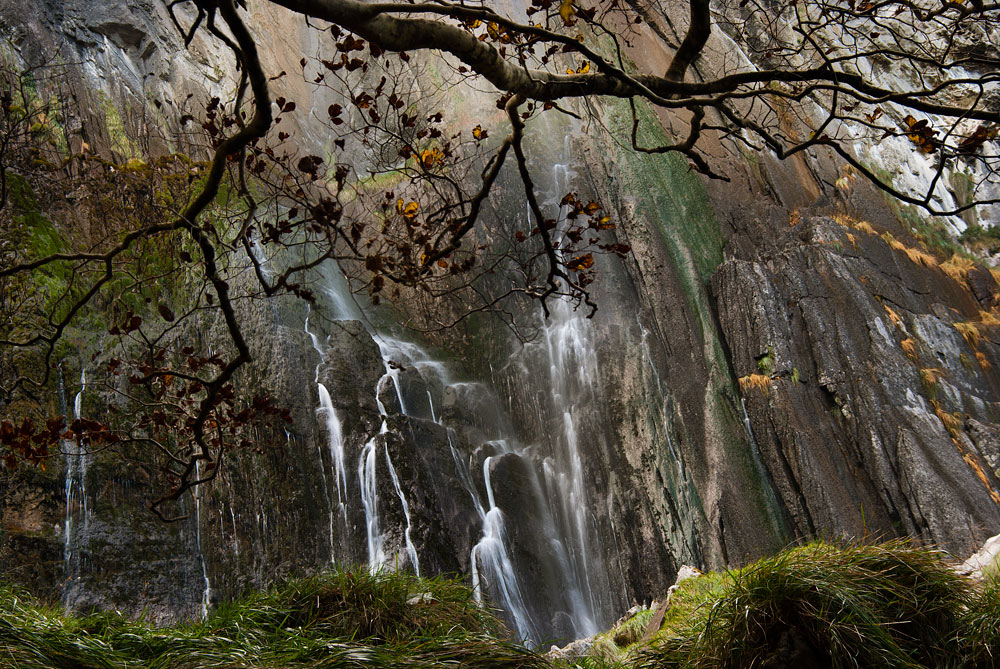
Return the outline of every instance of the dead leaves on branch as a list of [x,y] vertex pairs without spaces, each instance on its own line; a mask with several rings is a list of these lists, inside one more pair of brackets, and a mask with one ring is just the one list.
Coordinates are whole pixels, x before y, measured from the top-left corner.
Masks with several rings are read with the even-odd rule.
[[975,129],[972,134],[962,140],[959,144],[957,150],[960,154],[971,155],[979,152],[985,142],[996,138],[998,132],[996,126],[982,124]]
[[401,198],[397,200],[396,207],[396,212],[409,222],[415,220],[419,212],[419,202],[413,201],[404,204],[404,200]]
[[553,18],[557,16],[562,25],[569,27],[575,26],[580,19],[591,22],[595,19],[597,7],[584,7],[575,0],[532,0],[531,5],[527,10],[527,14],[531,16],[539,12],[544,12]]
[[[927,119],[917,119],[913,116],[908,114],[903,118],[903,124],[907,138],[924,154],[933,154],[944,147],[944,142],[938,137],[939,132],[931,127]],[[986,142],[996,139],[998,132],[996,126],[991,124],[980,124],[968,135],[962,138],[958,143],[955,152],[962,155],[971,156],[980,152]]]
[[906,134],[910,141],[914,143],[922,152],[929,154],[934,153],[941,145],[941,141],[936,137],[938,132],[930,127],[926,119],[917,120],[912,115],[908,115],[903,119],[906,129]]

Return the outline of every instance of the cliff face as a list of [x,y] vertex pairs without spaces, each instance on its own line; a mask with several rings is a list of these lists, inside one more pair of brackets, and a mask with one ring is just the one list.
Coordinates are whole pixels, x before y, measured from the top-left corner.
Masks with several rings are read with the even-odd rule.
[[[601,308],[592,320],[559,305],[546,322],[532,307],[517,317],[534,325],[538,337],[523,346],[486,318],[436,337],[437,350],[353,301],[336,275],[325,279],[325,321],[293,302],[249,301],[240,306],[256,359],[244,384],[268,390],[293,412],[285,443],[233,454],[217,481],[184,501],[189,520],[162,526],[143,508],[150,493],[148,472],[125,470],[117,460],[72,454],[44,472],[24,470],[2,478],[3,530],[0,554],[8,574],[77,607],[108,606],[166,618],[192,615],[247,588],[340,561],[464,574],[505,611],[512,630],[531,640],[585,636],[610,622],[631,603],[662,595],[679,564],[734,565],[803,537],[911,536],[963,555],[1000,527],[997,319],[997,284],[990,271],[926,255],[880,197],[859,187],[848,199],[830,185],[839,172],[820,154],[783,164],[714,147],[733,181],[707,184],[681,160],[632,154],[605,137],[575,131],[566,142],[561,132],[532,167],[547,189],[593,191],[611,212],[634,255],[623,263],[603,258],[595,295]],[[222,53],[198,37],[188,53],[159,2],[1,3],[0,13],[24,63],[58,52],[72,66],[91,145],[120,151],[115,134],[141,127],[141,116],[174,118],[190,91],[202,98],[226,91],[233,79]],[[294,71],[301,53],[316,53],[320,36],[265,3],[251,3],[269,69]],[[612,131],[628,127],[628,109],[615,102],[597,110]],[[61,404],[80,390],[82,412],[99,410],[101,399],[67,378]],[[328,139],[303,125],[299,141],[320,151]],[[654,68],[663,55],[637,44],[637,55]],[[303,83],[281,82],[301,102],[310,94]],[[102,123],[101,104],[114,110],[120,124]],[[206,324],[206,337],[219,336],[221,324]],[[174,129],[164,120],[162,146]],[[67,371],[86,365],[67,358]]]
[[[746,386],[746,403],[764,459],[797,534],[910,535],[957,552],[972,550],[979,537],[970,528],[996,527],[1000,489],[992,466],[998,454],[982,426],[995,421],[997,405],[991,326],[981,320],[996,298],[996,285],[990,273],[980,269],[946,274],[933,259],[879,237],[858,221],[844,217],[806,219],[745,256],[727,260],[713,278],[721,325],[731,351],[736,374],[758,374],[766,366],[773,381],[761,387]],[[972,291],[982,282],[981,302]]]

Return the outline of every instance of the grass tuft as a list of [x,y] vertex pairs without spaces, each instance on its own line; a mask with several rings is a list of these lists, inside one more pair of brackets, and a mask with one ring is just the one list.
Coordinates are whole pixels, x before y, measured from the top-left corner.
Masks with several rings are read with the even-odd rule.
[[[713,582],[691,583],[709,591],[691,596],[699,605],[688,605],[671,624],[665,625],[652,646],[640,652],[636,665],[648,669],[664,667],[773,667],[796,666],[839,667],[996,667],[993,658],[1000,658],[996,621],[1000,615],[1000,592],[995,583],[978,594],[970,582],[956,574],[938,552],[896,541],[878,545],[857,545],[840,548],[822,542],[787,550],[743,569],[721,575]],[[687,589],[684,581],[675,596]]]
[[964,285],[968,274],[976,265],[971,259],[956,253],[952,255],[950,259],[940,264],[940,268],[950,277],[957,282]]
[[977,350],[982,338],[981,334],[975,323],[969,322],[956,322],[952,324],[959,332],[973,350]]
[[903,322],[901,316],[894,310],[883,303],[883,307],[889,317],[891,321],[896,327],[901,328],[903,327]]
[[527,668],[548,666],[536,652],[507,641],[501,622],[476,602],[469,588],[449,579],[422,579],[403,573],[370,574],[366,569],[337,571],[301,580],[221,606],[204,622],[157,628],[107,613],[73,617],[37,603],[15,588],[0,587],[0,665],[29,669],[123,669],[130,666],[152,669],[192,669],[204,667],[302,668],[409,667]]
[[752,374],[737,378],[742,395],[747,395],[754,390],[758,391],[763,394],[768,394],[772,381],[772,377],[762,374]]

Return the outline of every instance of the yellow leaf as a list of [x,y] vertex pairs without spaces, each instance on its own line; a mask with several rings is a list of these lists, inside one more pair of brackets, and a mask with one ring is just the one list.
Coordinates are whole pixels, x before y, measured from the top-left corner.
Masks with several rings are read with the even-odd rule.
[[586,61],[578,70],[577,68],[577,73],[588,73],[590,69],[590,65],[589,61]]
[[573,0],[562,0],[560,4],[559,13],[562,19],[566,25],[572,25],[572,18],[576,13]]
[[589,253],[577,257],[566,263],[566,267],[571,271],[580,271],[592,267],[594,263],[593,255]]
[[443,161],[443,156],[437,148],[433,148],[429,149],[425,149],[421,154],[421,161],[425,168],[429,169],[433,167],[435,163],[439,163]]
[[481,139],[483,135],[483,131],[481,125],[477,125],[472,131],[473,136],[477,140]]

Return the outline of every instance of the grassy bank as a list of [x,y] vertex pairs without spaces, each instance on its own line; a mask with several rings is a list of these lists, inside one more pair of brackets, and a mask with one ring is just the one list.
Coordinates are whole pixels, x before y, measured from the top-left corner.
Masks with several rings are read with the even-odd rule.
[[335,572],[295,582],[221,606],[203,622],[160,628],[107,613],[73,616],[39,604],[15,588],[0,587],[0,666],[17,668],[258,668],[445,667],[490,668],[579,667],[593,669],[824,667],[981,668],[1000,666],[1000,581],[994,576],[981,583],[957,575],[940,553],[898,542],[877,545],[838,547],[819,542],[787,550],[738,570],[708,574],[683,581],[672,594],[660,628],[649,630],[655,612],[646,609],[595,639],[587,657],[555,661],[505,640],[505,631],[495,617],[478,605],[467,587],[446,579],[427,580],[403,574],[370,575],[367,571]]
[[303,580],[220,607],[203,622],[160,628],[107,613],[68,617],[56,608],[41,606],[13,588],[0,588],[0,666],[20,668],[59,668],[74,669],[144,667],[155,669],[237,668],[429,667],[433,666],[521,668],[544,666],[538,655],[500,638],[502,628],[495,618],[476,603],[467,587],[445,579],[427,580],[401,574],[371,575],[363,570],[351,572],[337,572]]
[[672,596],[662,625],[649,642],[636,642],[636,633],[624,633],[629,622],[599,638],[583,667],[687,668],[814,667],[983,668],[1000,666],[1000,583],[994,577],[981,584],[958,575],[940,553],[899,542],[862,546],[838,547],[818,542],[785,551],[738,570],[709,574],[682,582]]

